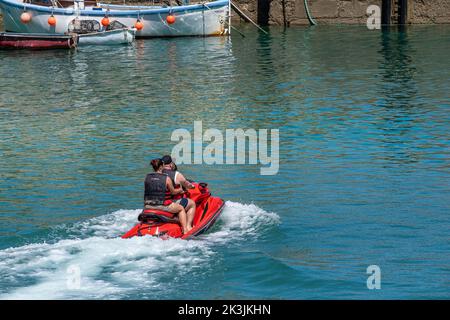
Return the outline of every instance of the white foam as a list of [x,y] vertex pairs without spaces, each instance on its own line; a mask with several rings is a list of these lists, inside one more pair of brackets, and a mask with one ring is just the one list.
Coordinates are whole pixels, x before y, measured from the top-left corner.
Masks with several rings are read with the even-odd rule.
[[212,232],[208,233],[205,237],[208,241],[225,242],[242,239],[254,239],[258,237],[267,229],[272,227],[280,222],[279,216],[275,213],[267,212],[264,210],[253,204],[248,205],[229,201],[227,201],[219,223],[220,229],[213,228]]
[[[198,239],[190,241],[178,239],[163,240],[151,237],[121,239],[119,236],[132,227],[140,210],[121,210],[72,225],[58,227],[58,232],[65,230],[68,238],[51,243],[32,244],[0,251],[0,299],[116,299],[127,296],[132,292],[143,290],[150,292],[157,298],[162,289],[171,290],[163,283],[164,277],[177,279],[199,267],[207,272],[208,266],[214,257],[217,244],[233,244],[236,240],[257,238],[266,228],[278,223],[280,218],[275,214],[267,212],[254,205],[247,205],[231,202],[227,202],[221,217],[211,232]],[[80,271],[80,288],[74,288],[70,280],[73,275],[70,271],[75,267]]]

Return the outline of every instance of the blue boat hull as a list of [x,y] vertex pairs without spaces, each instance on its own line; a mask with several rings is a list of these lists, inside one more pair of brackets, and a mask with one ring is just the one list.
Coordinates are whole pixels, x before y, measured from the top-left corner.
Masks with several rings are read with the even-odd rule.
[[[220,0],[208,3],[169,7],[121,6],[104,5],[100,8],[86,7],[80,7],[56,8],[24,3],[17,0],[0,0],[0,7],[3,13],[5,30],[10,32],[62,34],[67,33],[70,22],[75,18],[101,21],[109,8],[108,16],[111,21],[116,20],[128,27],[133,27],[138,19],[143,23],[143,28],[136,33],[136,37],[160,37],[183,36],[202,36],[225,35],[229,34],[229,15],[230,5],[229,0]],[[25,11],[31,14],[31,22],[23,23],[19,17]],[[53,14],[56,19],[56,25],[51,27],[48,23],[48,18]],[[174,15],[176,19],[174,24],[168,24],[166,20],[168,15]]]

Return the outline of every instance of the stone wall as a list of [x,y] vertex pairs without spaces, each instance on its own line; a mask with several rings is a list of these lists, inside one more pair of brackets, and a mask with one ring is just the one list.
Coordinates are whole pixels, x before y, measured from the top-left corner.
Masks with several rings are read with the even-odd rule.
[[422,24],[438,23],[439,24],[446,24],[450,23],[450,0],[412,0],[408,11],[409,18],[411,23]]
[[[309,24],[304,5],[304,0],[232,0],[250,17],[261,24],[280,25],[300,25]],[[377,5],[381,7],[381,0],[308,0],[309,8],[312,17],[320,24],[365,24],[367,20],[367,16],[366,11],[369,5]],[[439,23],[450,23],[450,0],[408,0],[408,23],[416,24]],[[237,14],[233,12],[233,20],[236,22],[241,20]]]

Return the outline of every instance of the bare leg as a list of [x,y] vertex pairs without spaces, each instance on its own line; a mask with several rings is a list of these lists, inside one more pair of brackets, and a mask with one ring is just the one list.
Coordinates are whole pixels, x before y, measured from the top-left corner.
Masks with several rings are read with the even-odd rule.
[[185,209],[187,213],[187,227],[190,231],[192,229],[193,225],[193,221],[195,216],[196,206],[194,201],[190,199],[188,199],[188,204]]
[[178,213],[178,217],[184,234],[188,233],[190,230],[187,226],[187,215],[185,210],[183,209]]
[[185,210],[182,205],[175,203],[173,203],[169,205],[169,208],[170,212],[174,213],[178,213],[178,217],[183,233],[186,234],[191,229],[187,228],[187,215]]

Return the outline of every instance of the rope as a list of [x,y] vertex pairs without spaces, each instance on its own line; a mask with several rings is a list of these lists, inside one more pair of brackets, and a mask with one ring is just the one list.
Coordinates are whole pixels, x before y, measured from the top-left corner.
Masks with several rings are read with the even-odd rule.
[[261,31],[266,34],[268,34],[268,32],[263,29],[256,23],[252,20],[243,12],[238,8],[236,4],[235,4],[230,0],[231,7],[242,17],[249,22],[250,22]]
[[243,37],[245,37],[245,35],[243,33],[233,26],[230,27],[237,32]]
[[306,13],[309,21],[311,25],[317,25],[316,21],[315,21],[310,13],[308,5],[307,0],[304,0],[304,4]]

